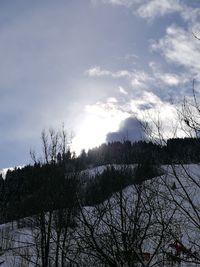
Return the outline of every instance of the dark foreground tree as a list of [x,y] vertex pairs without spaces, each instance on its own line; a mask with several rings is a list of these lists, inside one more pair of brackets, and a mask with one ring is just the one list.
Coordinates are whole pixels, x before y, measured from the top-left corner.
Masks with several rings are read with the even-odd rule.
[[[177,210],[176,215],[176,220],[180,222],[179,227],[179,236],[172,236],[174,241],[170,244],[171,252],[167,254],[169,259],[179,262],[185,262],[185,264],[195,264],[198,266],[200,263],[200,243],[199,239],[200,229],[200,203],[199,199],[200,191],[200,182],[199,178],[200,168],[199,162],[197,162],[198,157],[196,157],[196,164],[187,164],[178,157],[177,158],[173,158],[169,164],[164,167],[165,171],[165,175],[162,177],[161,182],[167,194],[168,201],[173,205],[175,205]],[[199,137],[200,129],[200,104],[194,89],[194,82],[193,85],[193,96],[189,100],[185,98],[181,107],[178,111],[179,119],[177,129],[181,129],[188,138],[193,139],[196,145],[195,150],[198,150],[198,155],[200,152],[200,141]],[[157,134],[160,138],[160,142],[165,142],[165,134],[157,123]],[[190,159],[188,157],[188,162],[190,163]],[[184,155],[186,159],[188,155]],[[195,151],[196,155],[197,151]]]
[[[35,167],[30,168],[30,173],[34,176],[35,173],[37,177],[32,177],[32,181],[38,181],[35,185],[37,189],[33,193],[28,195],[26,199],[30,198],[32,201],[30,208],[32,212],[29,217],[23,219],[23,227],[25,232],[29,229],[25,239],[21,240],[21,238],[17,233],[11,240],[10,247],[7,247],[16,260],[16,264],[20,265],[23,259],[27,267],[29,263],[35,266],[48,267],[52,266],[57,267],[63,267],[73,261],[74,255],[71,253],[73,240],[72,236],[76,226],[76,221],[75,217],[78,212],[77,197],[79,185],[79,178],[78,174],[74,172],[68,173],[67,168],[69,152],[67,136],[63,129],[59,133],[51,129],[47,134],[44,130],[42,133],[42,138],[43,156],[38,160],[33,152],[32,156],[34,160]],[[22,224],[20,219],[18,225]],[[23,231],[20,235],[23,236]],[[30,186],[35,184],[33,182]]]
[[81,207],[81,212],[79,218],[79,230],[77,234],[77,249],[79,257],[78,261],[83,264],[79,266],[111,266],[109,267],[126,266],[130,267],[137,266],[164,266],[167,260],[166,254],[169,245],[172,241],[171,231],[176,235],[177,229],[177,225],[174,219],[176,212],[176,206],[169,203],[165,195],[160,196],[159,192],[164,192],[157,179],[149,181],[146,181],[139,185],[134,185],[130,186],[125,189],[113,194],[111,197],[102,203],[93,207]]

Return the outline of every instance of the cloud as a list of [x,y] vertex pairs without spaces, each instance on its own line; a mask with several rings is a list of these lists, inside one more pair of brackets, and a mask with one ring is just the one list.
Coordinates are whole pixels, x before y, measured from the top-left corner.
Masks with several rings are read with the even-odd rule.
[[138,15],[146,19],[153,19],[164,16],[168,14],[179,13],[183,20],[188,21],[192,23],[196,21],[198,18],[200,10],[200,8],[192,8],[191,6],[187,5],[182,1],[178,0],[146,0],[146,2],[138,7],[137,12]]
[[99,66],[94,66],[96,67],[93,67],[85,71],[85,74],[90,76],[91,77],[95,77],[108,76],[112,76],[112,73],[110,71],[106,70],[102,70]]
[[168,102],[163,100],[152,92],[148,92],[146,91],[136,98],[132,99],[129,104],[130,111],[137,119],[146,123],[150,126],[151,130],[150,136],[155,140],[160,138],[159,135],[161,133],[164,139],[173,138],[174,136],[179,137],[185,137],[185,132],[180,128],[178,114],[177,109],[179,105],[174,105]]
[[182,7],[179,1],[180,0],[151,0],[142,5],[138,8],[137,12],[141,17],[149,19],[166,15],[172,13],[182,11]]
[[86,71],[85,73],[91,77],[110,77],[115,79],[124,78],[128,80],[133,87],[141,87],[146,88],[146,86],[149,82],[153,81],[152,77],[146,72],[142,70],[139,70],[135,69],[131,71],[123,69],[123,70],[116,71],[112,71],[104,69],[98,66],[94,67],[93,67],[87,70]]
[[99,0],[101,1],[97,0],[92,0],[93,5],[94,4],[98,4],[98,2],[100,2],[106,4],[110,4],[120,6],[122,6],[130,7],[134,4],[132,3],[136,3],[140,1],[138,0]]
[[133,73],[127,70],[120,70],[116,72],[111,71],[104,69],[103,69],[99,66],[94,66],[96,67],[91,67],[91,68],[85,71],[85,74],[91,77],[95,77],[108,76],[115,78],[124,78],[122,77],[131,78],[133,75]]
[[[129,115],[129,117],[136,119],[137,117],[137,121],[146,123],[151,126],[152,130],[152,137],[157,139],[158,131],[157,125],[159,125],[161,131],[162,131],[164,138],[172,138],[176,130],[177,135],[183,138],[184,134],[181,130],[176,128],[177,127],[178,118],[177,107],[167,101],[161,100],[163,99],[152,92],[148,91],[137,91],[137,95],[127,98],[126,102],[121,102],[116,103],[116,108]],[[118,130],[117,133],[115,132],[110,136],[117,139],[115,140],[122,140],[128,136],[124,134],[126,130]],[[140,133],[135,136],[146,137],[143,135],[141,135],[141,131],[138,132]],[[130,126],[129,122],[127,126]],[[133,128],[130,132],[136,128]],[[108,140],[112,140],[108,138],[107,137]],[[130,140],[134,140],[133,138]]]
[[163,101],[156,95],[152,92],[145,91],[141,93],[137,98],[131,99],[130,103],[132,112],[138,113],[143,110],[151,109],[155,109],[159,106],[163,104]]
[[180,80],[178,76],[176,74],[170,73],[167,73],[163,74],[162,76],[162,74],[159,76],[160,80],[164,82],[166,84],[170,86],[176,86],[180,84]]
[[[166,15],[175,13],[179,13],[182,18],[186,21],[188,21],[192,22],[196,21],[199,16],[200,8],[194,8],[185,4],[183,1],[177,0],[100,0],[101,3],[105,4],[109,4],[119,6],[124,6],[131,9],[133,13],[133,14],[137,15],[145,19],[150,20],[161,17]],[[90,0],[94,3],[97,3],[97,0]]]
[[110,97],[107,99],[107,103],[117,103],[119,101],[114,97]]
[[[190,76],[186,73],[165,72],[162,68],[162,66],[160,66],[154,62],[150,62],[149,67],[146,71],[142,70],[136,68],[132,70],[125,69],[116,71],[106,70],[108,69],[103,69],[99,66],[93,67],[89,69],[85,72],[88,76],[95,78],[100,78],[107,77],[113,79],[124,79],[128,83],[126,91],[121,85],[119,88],[120,93],[124,95],[128,95],[134,89],[135,92],[140,89],[144,91],[144,90],[148,90],[152,91],[157,90],[157,88],[167,89],[171,88],[186,84],[190,80]],[[158,45],[154,43],[152,46],[154,50],[158,50]]]
[[88,149],[101,144],[105,142],[107,133],[113,131],[117,130],[121,121],[128,117],[129,117],[129,113],[125,111],[114,97],[110,97],[104,102],[98,102],[92,105],[87,105],[84,112],[82,121],[79,125],[79,129],[77,129],[77,133],[72,143],[72,147],[78,155],[82,149]]
[[200,71],[200,41],[199,41],[193,36],[192,31],[186,30],[182,28],[175,25],[171,25],[173,26],[168,27],[166,31],[166,35],[157,42],[152,43],[152,48],[154,51],[158,51],[162,53],[162,54],[168,62],[177,64],[186,68],[187,71],[192,72],[192,73],[197,75]]
[[[119,118],[119,114],[122,119],[123,115],[125,120],[120,126],[118,131],[109,131],[106,140],[111,141],[115,140],[122,141],[128,138],[133,142],[145,137],[138,124],[139,121],[147,122],[152,128],[154,133],[151,135],[156,139],[156,126],[159,119],[159,124],[163,126],[165,137],[173,137],[174,131],[176,129],[177,115],[176,108],[170,103],[164,100],[165,96],[168,92],[168,90],[158,90],[159,95],[156,94],[156,90],[155,83],[158,87],[162,85],[162,88],[169,88],[169,86],[180,86],[181,82],[181,76],[173,73],[164,73],[161,68],[152,63],[151,65],[152,75],[140,73],[139,77],[148,77],[153,76],[149,79],[144,79],[146,82],[145,87],[135,86],[133,84],[133,74],[140,72],[129,72],[130,75],[126,75],[125,78],[131,84],[131,88],[127,87],[125,91],[123,87],[119,87],[119,94],[109,98],[92,106],[88,106],[88,111],[94,115],[103,118],[103,124],[108,126],[102,128],[108,130],[111,126],[111,122],[115,122],[115,128],[123,120]],[[116,74],[121,72],[116,72],[108,71],[111,78],[116,80]],[[107,124],[105,118],[110,114],[110,120]],[[131,119],[126,121],[126,118],[131,116]],[[105,135],[108,131],[104,131]],[[176,89],[174,94],[177,94]],[[103,134],[101,139],[103,141]],[[93,125],[95,123],[89,123]]]
[[129,93],[121,86],[119,86],[119,90],[121,94],[126,95]]
[[[125,139],[129,139],[132,141],[136,141],[145,138],[140,122],[144,122],[149,124],[152,128],[153,134],[152,136],[156,137],[156,133],[157,131],[156,126],[159,120],[160,127],[162,125],[163,132],[166,138],[173,137],[175,127],[178,120],[176,107],[170,103],[162,100],[162,99],[152,92],[148,91],[143,91],[139,90],[134,96],[124,95],[126,101],[120,101],[116,99],[109,98],[104,102],[100,102],[93,105],[87,107],[87,111],[94,116],[95,116],[95,121],[100,121],[96,119],[97,117],[102,118],[102,122],[104,133],[109,132],[106,138],[107,141],[113,141],[115,140],[122,141]],[[118,130],[108,131],[109,128],[115,128],[119,125]],[[101,139],[103,142],[103,134]],[[100,129],[97,131],[100,132]],[[120,125],[120,121],[122,122]]]
[[142,125],[140,121],[134,117],[129,117],[121,122],[119,128],[119,130],[115,132],[111,132],[107,134],[106,141],[108,142],[117,141],[121,141],[128,140],[133,141],[131,142],[138,141],[144,139],[144,133]]
[[179,72],[165,72],[162,70],[162,66],[159,65],[154,62],[150,62],[149,65],[150,69],[151,68],[153,76],[154,76],[155,82],[159,85],[163,87],[164,86],[168,88],[171,87],[177,87],[177,86],[186,84],[190,79],[190,75],[189,77],[188,73],[184,73],[183,71]]

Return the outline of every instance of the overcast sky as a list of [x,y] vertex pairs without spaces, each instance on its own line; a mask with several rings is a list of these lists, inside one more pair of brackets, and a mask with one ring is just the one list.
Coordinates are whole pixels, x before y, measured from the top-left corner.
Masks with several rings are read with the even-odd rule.
[[31,147],[39,151],[40,143],[40,136],[42,129],[52,127],[58,128],[64,123],[67,130],[75,132],[74,147],[77,151],[84,147],[86,148],[97,145],[121,131],[120,127],[125,128],[126,122],[130,123],[129,117],[133,117],[132,122],[136,122],[136,126],[128,127],[134,131],[138,122],[133,118],[142,119],[141,115],[145,111],[151,112],[160,110],[162,118],[171,119],[174,113],[174,109],[172,104],[182,100],[185,95],[191,95],[192,79],[197,78],[200,71],[200,41],[194,38],[193,33],[200,34],[199,16],[200,12],[200,2],[195,0],[65,0],[42,0],[38,1],[28,0],[0,0],[0,121],[1,125],[0,138],[0,168],[30,163],[29,151]]

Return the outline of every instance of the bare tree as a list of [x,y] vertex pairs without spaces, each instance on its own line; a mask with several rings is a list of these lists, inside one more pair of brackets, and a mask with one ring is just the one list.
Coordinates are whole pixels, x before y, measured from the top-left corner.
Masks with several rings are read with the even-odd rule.
[[[187,264],[200,264],[200,244],[199,240],[200,228],[200,204],[199,200],[200,190],[200,182],[199,178],[200,168],[200,164],[184,164],[177,158],[174,163],[172,158],[168,165],[162,167],[165,171],[165,175],[160,180],[164,191],[160,193],[167,198],[170,203],[177,208],[175,219],[179,225],[179,234],[178,236],[172,232],[171,237],[173,241],[169,246],[170,250],[167,255],[169,260],[180,263],[184,262]],[[195,138],[197,145],[199,141],[200,121],[200,105],[195,89],[195,82],[193,81],[192,97],[184,99],[181,108],[177,109],[179,121],[178,122],[180,129],[184,132],[186,137]],[[160,122],[154,128],[158,133],[154,136],[158,136],[162,143],[167,144],[164,131],[160,128]],[[177,138],[177,135],[173,136]],[[158,139],[155,140],[157,143]]]
[[34,163],[47,164],[56,163],[56,162],[65,160],[67,154],[70,150],[71,143],[73,136],[73,134],[68,134],[65,128],[64,124],[63,124],[61,129],[56,131],[55,129],[51,128],[48,131],[44,129],[41,134],[42,153],[41,157],[37,158],[35,151],[31,149],[30,151],[31,159],[32,159]]
[[[43,130],[41,136],[43,152],[41,158],[37,158],[34,152],[31,152],[34,163],[37,164],[37,168],[41,168],[41,173],[43,182],[41,182],[41,187],[37,193],[38,201],[41,199],[41,205],[38,210],[38,213],[24,220],[24,229],[29,228],[30,230],[30,243],[26,239],[23,243],[19,240],[13,240],[15,246],[10,246],[14,259],[18,258],[27,262],[35,266],[48,267],[52,266],[57,267],[63,267],[74,259],[71,251],[72,235],[76,226],[75,221],[75,217],[77,210],[76,197],[79,177],[77,173],[67,173],[66,166],[66,160],[70,160],[70,140],[63,126],[61,131],[55,131],[53,128],[48,131]],[[13,230],[17,232],[17,227]]]
[[167,248],[171,241],[170,231],[176,231],[176,225],[174,222],[174,218],[176,211],[176,206],[169,204],[166,198],[160,196],[160,186],[157,179],[150,181],[146,181],[139,185],[133,185],[115,194],[109,199],[94,207],[82,207],[82,211],[79,218],[80,224],[77,241],[81,266],[121,266],[163,266],[166,261],[166,254]]

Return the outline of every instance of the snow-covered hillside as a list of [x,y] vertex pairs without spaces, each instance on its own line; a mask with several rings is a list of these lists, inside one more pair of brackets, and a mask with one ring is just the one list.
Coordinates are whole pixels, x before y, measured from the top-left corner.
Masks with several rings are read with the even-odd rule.
[[[71,231],[67,233],[67,238],[69,247],[64,249],[66,249],[67,257],[73,261],[79,261],[80,266],[95,266],[105,266],[99,264],[100,256],[104,255],[109,259],[114,259],[117,267],[121,265],[116,262],[125,261],[124,250],[124,245],[129,246],[131,251],[136,247],[140,250],[135,251],[144,265],[138,264],[138,266],[171,266],[192,267],[199,266],[200,258],[200,166],[196,164],[187,165],[161,166],[165,173],[164,175],[152,179],[139,186],[130,186],[126,188],[120,193],[115,194],[109,199],[97,206],[91,207],[83,207],[81,212],[77,218],[77,227]],[[38,251],[40,243],[38,238],[40,234],[40,227],[29,223],[29,226],[24,225],[15,222],[0,226],[0,238],[2,254],[0,258],[3,267],[20,266],[36,266],[35,263],[41,256]],[[50,237],[50,261],[55,258],[55,252],[56,232],[53,226]],[[107,167],[106,165],[84,171],[91,176],[104,171]],[[120,169],[125,166],[114,165],[115,169]],[[27,221],[34,221],[33,218],[27,218]],[[166,231],[163,235],[161,241],[161,232]],[[46,221],[48,224],[48,214],[46,214]],[[137,225],[133,219],[132,218],[137,218]],[[177,259],[182,258],[181,263]],[[165,257],[165,263],[162,262]],[[134,168],[135,164],[130,167]],[[59,242],[63,241],[62,237]]]

